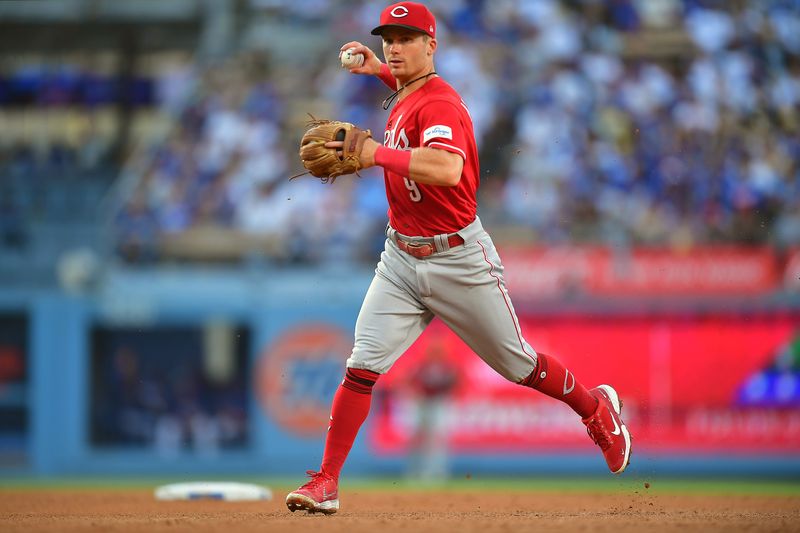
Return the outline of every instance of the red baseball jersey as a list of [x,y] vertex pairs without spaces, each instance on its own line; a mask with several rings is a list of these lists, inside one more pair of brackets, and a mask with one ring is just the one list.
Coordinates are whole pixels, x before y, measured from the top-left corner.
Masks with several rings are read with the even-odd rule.
[[387,197],[389,206],[388,215],[391,226],[403,235],[428,237],[444,233],[452,233],[470,224],[475,218],[477,210],[476,196],[479,183],[479,162],[472,121],[466,106],[456,91],[441,78],[433,78],[409,96],[395,105],[390,114],[384,134],[384,146],[395,149],[408,150],[417,147],[427,147],[449,151],[465,159],[460,183],[456,187],[436,186],[420,184],[388,170],[384,170]]

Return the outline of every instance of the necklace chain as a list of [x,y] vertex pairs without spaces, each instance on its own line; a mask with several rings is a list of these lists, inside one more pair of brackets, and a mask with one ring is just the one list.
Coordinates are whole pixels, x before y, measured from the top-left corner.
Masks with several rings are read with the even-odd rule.
[[434,71],[429,73],[410,81],[403,85],[395,92],[383,101],[382,106],[384,110],[388,109],[394,99],[407,87],[411,84],[433,75],[438,74]]

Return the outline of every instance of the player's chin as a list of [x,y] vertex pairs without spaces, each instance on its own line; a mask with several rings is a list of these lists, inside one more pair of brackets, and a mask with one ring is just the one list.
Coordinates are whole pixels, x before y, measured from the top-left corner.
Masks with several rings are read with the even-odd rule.
[[393,76],[398,77],[396,76],[401,75],[405,73],[405,68],[403,63],[394,63],[390,62],[388,65],[389,69]]

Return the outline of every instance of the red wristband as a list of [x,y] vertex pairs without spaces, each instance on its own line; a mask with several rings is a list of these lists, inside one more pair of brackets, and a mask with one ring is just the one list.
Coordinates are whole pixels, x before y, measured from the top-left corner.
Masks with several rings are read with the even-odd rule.
[[397,82],[396,78],[392,75],[390,69],[388,65],[382,62],[380,69],[380,73],[376,76],[393,91],[397,90]]
[[376,150],[374,155],[375,163],[385,169],[405,177],[409,177],[410,168],[411,150],[403,150],[393,149],[383,146],[379,146]]

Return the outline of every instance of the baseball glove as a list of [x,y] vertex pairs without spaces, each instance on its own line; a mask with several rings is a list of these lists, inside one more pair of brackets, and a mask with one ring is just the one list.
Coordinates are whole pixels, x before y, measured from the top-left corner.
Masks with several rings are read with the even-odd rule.
[[[303,165],[308,171],[290,177],[293,179],[308,173],[318,178],[324,183],[333,183],[338,176],[348,174],[357,173],[361,166],[359,158],[365,140],[372,136],[370,130],[363,130],[351,123],[339,121],[317,119],[312,116],[307,129],[302,138],[299,153]],[[340,141],[344,143],[341,149],[330,148],[326,147],[325,142]]]

